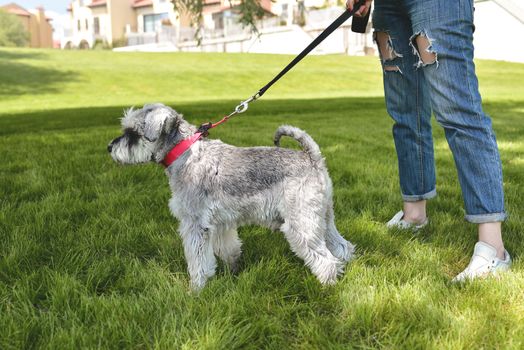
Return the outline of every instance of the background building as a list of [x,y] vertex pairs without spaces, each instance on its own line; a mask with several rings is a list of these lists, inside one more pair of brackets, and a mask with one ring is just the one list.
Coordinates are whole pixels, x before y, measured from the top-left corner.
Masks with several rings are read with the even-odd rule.
[[[125,46],[118,49],[124,51],[182,51],[205,52],[242,52],[296,54],[329,25],[345,9],[336,6],[336,0],[260,0],[265,15],[257,23],[258,34],[240,24],[238,6],[241,0],[204,0],[202,21],[198,30],[190,25],[189,16],[176,13],[170,0],[73,0],[69,8],[73,29],[62,40],[62,47],[77,47],[92,48],[97,41],[113,47]],[[520,0],[474,0],[476,30],[474,34],[475,56],[479,58],[524,62],[524,46],[516,44],[515,40],[524,34],[524,3]],[[365,35],[351,32],[349,20],[323,42],[312,54],[377,55],[373,41],[371,23]]]
[[22,23],[24,27],[29,34],[28,46],[35,48],[53,48],[53,41],[52,37],[53,29],[49,22],[51,20],[45,16],[45,11],[42,7],[29,11],[14,3],[11,3],[0,7],[1,8],[8,13],[17,16]]
[[146,34],[143,38],[154,37],[162,25],[168,26],[184,24],[184,20],[174,11],[172,3],[168,0],[73,0],[67,10],[70,14],[72,27],[71,31],[66,33],[61,40],[61,47],[66,48],[93,48],[97,42],[110,46],[123,46],[127,44],[128,37],[135,33]]

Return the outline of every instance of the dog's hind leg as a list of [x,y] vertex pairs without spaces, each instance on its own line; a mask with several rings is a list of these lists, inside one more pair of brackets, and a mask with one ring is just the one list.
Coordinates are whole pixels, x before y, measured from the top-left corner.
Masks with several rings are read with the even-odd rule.
[[337,229],[335,225],[332,205],[327,208],[326,219],[327,232],[326,233],[326,244],[328,248],[334,256],[343,261],[347,262],[351,259],[354,252],[354,245],[341,236]]
[[286,220],[281,228],[293,251],[297,256],[304,260],[305,263],[311,270],[322,284],[332,284],[336,282],[338,274],[343,272],[344,263],[335,257],[328,249],[324,240],[318,237],[308,222],[302,222],[299,220],[294,220],[290,222]]
[[318,194],[312,193],[307,194],[305,191],[299,191],[291,198],[288,197],[289,201],[288,211],[284,217],[284,223],[280,228],[288,241],[294,253],[299,256],[323,284],[330,284],[335,283],[339,273],[342,273],[345,263],[334,256],[326,246],[326,230],[325,211],[318,199]]
[[215,273],[216,267],[216,261],[211,242],[209,229],[201,227],[198,223],[188,222],[180,222],[180,232],[183,242],[184,250],[190,277],[191,290],[198,291],[203,288],[208,278],[212,277]]
[[221,232],[218,232],[212,236],[212,243],[214,252],[219,258],[225,262],[231,271],[231,272],[236,273],[238,272],[238,261],[241,254],[241,247],[242,243],[238,236],[237,229],[229,229]]

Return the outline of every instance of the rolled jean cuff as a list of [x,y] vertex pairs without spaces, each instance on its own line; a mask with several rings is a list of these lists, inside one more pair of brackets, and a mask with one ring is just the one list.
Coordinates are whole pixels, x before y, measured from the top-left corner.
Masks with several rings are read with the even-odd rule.
[[505,221],[506,217],[507,219],[507,215],[504,211],[500,213],[479,214],[477,215],[467,215],[465,216],[465,220],[471,223],[480,224],[485,223],[496,222],[500,222]]
[[436,197],[437,194],[436,189],[433,189],[433,190],[424,194],[418,195],[408,195],[402,194],[403,201],[406,202],[414,202],[418,201],[431,199],[435,197]]

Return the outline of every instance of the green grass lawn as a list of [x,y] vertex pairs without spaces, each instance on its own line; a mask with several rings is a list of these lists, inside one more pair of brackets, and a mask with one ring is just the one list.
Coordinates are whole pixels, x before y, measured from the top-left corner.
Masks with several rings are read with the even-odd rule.
[[244,227],[240,232],[244,247],[239,276],[233,276],[222,266],[200,295],[191,294],[176,220],[170,215],[167,204],[170,193],[162,168],[154,164],[124,168],[112,162],[105,149],[109,141],[119,134],[119,118],[126,107],[159,101],[171,105],[195,124],[219,118],[266,83],[292,58],[288,56],[216,54],[130,54],[106,52],[0,50],[0,349],[33,348],[71,349],[90,348],[254,349],[443,348],[524,348],[524,195],[524,65],[487,61],[476,62],[486,111],[492,116],[503,162],[509,219],[504,225],[506,246],[514,258],[513,270],[498,280],[478,281],[461,286],[450,284],[450,279],[467,265],[476,237],[476,227],[465,223],[462,199],[452,158],[440,127],[434,124],[439,197],[429,202],[430,225],[417,235],[386,230],[384,224],[401,206],[395,151],[391,135],[392,120],[386,114],[382,93],[382,76],[377,59],[339,56],[309,56],[275,86],[245,114],[212,131],[211,136],[237,146],[271,145],[274,130],[285,122],[307,130],[322,147],[334,183],[336,220],[340,232],[357,245],[358,256],[335,287],[323,287],[289,248],[282,235],[259,227]]

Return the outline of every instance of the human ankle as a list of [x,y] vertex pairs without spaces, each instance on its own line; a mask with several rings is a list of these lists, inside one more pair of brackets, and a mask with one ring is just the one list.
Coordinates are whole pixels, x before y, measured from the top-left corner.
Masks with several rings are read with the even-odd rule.
[[501,227],[501,222],[494,222],[492,223],[485,223],[479,224],[478,231],[479,238],[478,239],[479,241],[487,244],[496,249],[497,253],[497,258],[501,259],[505,259],[505,250],[502,238]]
[[489,242],[484,241],[479,239],[479,243],[480,242],[484,243],[492,247],[496,250],[496,257],[502,260],[506,259],[505,258],[505,249],[503,244],[501,245],[495,245]]
[[405,202],[403,207],[404,215],[403,219],[407,222],[414,223],[422,223],[427,219],[426,210],[426,202],[424,199],[423,201],[411,202]]

